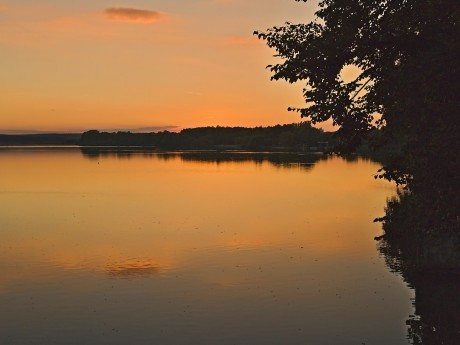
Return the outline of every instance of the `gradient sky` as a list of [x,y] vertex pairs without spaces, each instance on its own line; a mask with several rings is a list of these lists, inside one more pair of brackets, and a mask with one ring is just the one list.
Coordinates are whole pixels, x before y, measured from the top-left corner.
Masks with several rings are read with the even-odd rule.
[[315,9],[315,0],[306,4],[288,0],[79,0],[68,1],[47,0],[0,0],[0,132],[23,131],[80,131],[90,129],[127,129],[175,126],[179,128],[211,125],[232,126],[262,126],[297,122],[301,120],[298,114],[286,111],[289,106],[301,106],[303,102],[301,94],[302,86],[270,81],[270,73],[265,66],[276,61],[273,57],[274,52],[252,36],[253,31],[281,25],[286,21],[303,22],[312,20]]

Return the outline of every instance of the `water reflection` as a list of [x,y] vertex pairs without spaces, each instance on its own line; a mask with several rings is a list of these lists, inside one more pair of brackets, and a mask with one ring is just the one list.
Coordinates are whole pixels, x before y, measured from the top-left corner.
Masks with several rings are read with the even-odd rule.
[[160,274],[164,268],[156,264],[153,260],[146,258],[133,258],[121,262],[117,262],[109,264],[105,267],[106,272],[112,277],[119,278],[132,278]]
[[402,275],[406,283],[414,289],[415,293],[414,303],[415,313],[409,316],[406,322],[408,326],[408,336],[412,344],[434,345],[441,344],[451,345],[460,344],[460,272],[458,268],[449,270],[435,269],[428,269],[426,265],[426,258],[416,240],[409,241],[382,239],[379,244],[379,250],[384,255],[386,263],[390,270]]
[[384,255],[386,263],[389,269],[401,275],[408,285],[414,289],[415,293],[414,305],[416,313],[408,317],[408,335],[413,344],[460,344],[460,298],[458,293],[460,289],[460,223],[455,216],[458,210],[458,191],[453,183],[448,184],[440,178],[437,172],[425,171],[424,175],[427,180],[433,182],[427,185],[420,183],[414,186],[411,192],[399,190],[397,194],[388,200],[383,221],[384,236],[380,237],[379,250]]
[[0,152],[0,226],[2,238],[0,249],[0,341],[7,344],[52,343],[79,344],[351,344],[407,344],[405,320],[412,311],[410,300],[413,295],[399,277],[389,272],[376,252],[373,237],[380,233],[379,225],[370,221],[381,214],[386,197],[394,193],[391,184],[371,179],[378,166],[362,159],[351,163],[336,157],[326,160],[314,160],[310,169],[298,168],[304,161],[262,157],[257,163],[238,153],[236,160],[197,157],[184,154],[158,155],[131,154],[127,160],[110,154],[101,159],[88,159],[79,152],[57,151]]
[[260,164],[267,162],[277,166],[283,167],[309,169],[318,161],[328,159],[328,157],[322,154],[282,152],[257,152],[235,151],[195,151],[173,152],[162,152],[145,148],[125,148],[99,147],[81,147],[81,151],[84,156],[89,159],[114,158],[123,159],[127,159],[141,156],[145,158],[155,159],[167,161],[177,159],[184,161],[220,164],[228,162],[241,163],[245,163],[252,162],[256,164]]

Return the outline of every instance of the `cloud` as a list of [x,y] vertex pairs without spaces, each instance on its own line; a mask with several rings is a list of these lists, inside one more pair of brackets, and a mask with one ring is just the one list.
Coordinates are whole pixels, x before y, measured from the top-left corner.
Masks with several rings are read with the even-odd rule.
[[61,131],[52,131],[29,129],[0,129],[0,134],[13,135],[33,134],[45,134],[54,133],[58,134],[59,133],[64,133]]
[[107,132],[119,132],[119,131],[123,132],[128,131],[134,133],[145,133],[165,131],[170,131],[174,132],[179,130],[180,129],[178,126],[172,125],[166,125],[164,126],[153,126],[147,127],[129,128],[125,127],[119,128],[103,128],[99,129],[99,130]]
[[115,21],[129,22],[142,23],[148,24],[156,22],[162,19],[163,15],[156,11],[128,8],[109,8],[104,11],[105,16],[110,20]]
[[[0,128],[0,135],[11,135],[34,134],[61,134],[78,133],[82,133],[89,130],[91,128],[80,128],[58,129],[41,130],[31,129],[16,129]],[[165,125],[163,126],[159,126],[139,127],[133,128],[129,127],[111,128],[95,128],[95,129],[106,132],[124,132],[128,131],[134,133],[144,133],[159,132],[163,131],[178,132],[183,128],[175,125]]]

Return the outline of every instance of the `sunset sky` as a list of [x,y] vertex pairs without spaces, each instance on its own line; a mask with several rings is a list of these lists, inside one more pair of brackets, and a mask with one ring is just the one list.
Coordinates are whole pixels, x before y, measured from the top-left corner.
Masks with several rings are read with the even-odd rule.
[[270,81],[270,73],[265,66],[276,61],[271,50],[252,35],[254,30],[261,30],[287,22],[304,22],[312,20],[316,1],[306,3],[287,0],[81,0],[68,1],[48,0],[0,0],[0,133],[44,131],[82,131],[90,129],[113,130],[120,129],[133,130],[141,128],[147,130],[204,126],[262,126],[297,122],[301,120],[298,114],[286,111],[289,106],[301,106],[303,102],[301,94],[302,86]]

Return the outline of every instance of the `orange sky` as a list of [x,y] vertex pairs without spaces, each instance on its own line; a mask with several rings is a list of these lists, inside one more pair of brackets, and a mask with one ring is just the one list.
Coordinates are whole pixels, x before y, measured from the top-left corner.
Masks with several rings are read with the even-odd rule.
[[79,0],[68,2],[53,0],[0,0],[0,132],[23,131],[78,131],[90,129],[132,129],[150,127],[175,126],[179,128],[211,125],[232,126],[255,126],[299,122],[299,114],[286,111],[289,106],[302,106],[301,85],[290,85],[284,82],[270,82],[270,73],[265,66],[276,61],[273,57],[274,52],[252,36],[252,31],[282,24],[286,21],[303,22],[312,20],[316,2],[300,3],[293,0],[171,0],[101,1]]

